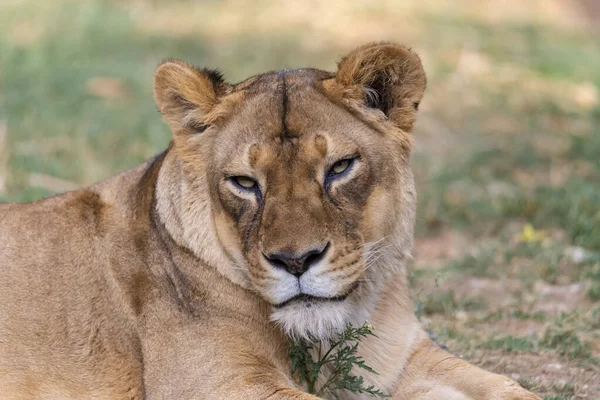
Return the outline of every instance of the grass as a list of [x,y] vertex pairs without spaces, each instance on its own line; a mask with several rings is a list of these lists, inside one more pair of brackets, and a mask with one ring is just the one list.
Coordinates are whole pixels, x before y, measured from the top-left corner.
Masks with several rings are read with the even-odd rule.
[[549,327],[540,339],[535,335],[517,337],[510,335],[487,340],[482,342],[481,346],[491,349],[500,350],[506,353],[525,352],[538,352],[542,350],[553,350],[560,356],[569,360],[580,360],[594,364],[600,364],[600,358],[594,357],[588,344],[582,341],[574,330],[565,330],[555,327]]
[[485,309],[485,299],[478,297],[466,297],[458,298],[452,289],[447,291],[437,291],[428,296],[423,302],[419,303],[423,310],[418,310],[418,314],[423,313],[427,315],[436,314],[450,314],[461,311],[469,311]]
[[[56,6],[46,9],[33,0],[3,7],[3,28],[9,34],[0,36],[0,91],[2,98],[0,121],[7,121],[9,170],[7,189],[0,194],[0,201],[27,201],[52,194],[48,187],[32,187],[28,178],[33,171],[80,185],[88,185],[125,169],[135,166],[167,146],[171,135],[156,110],[152,97],[152,75],[156,66],[165,58],[183,58],[198,65],[223,66],[225,71],[232,65],[246,65],[249,61],[256,63],[254,73],[267,69],[282,68],[290,65],[289,43],[285,37],[279,37],[261,51],[270,55],[263,60],[253,60],[261,54],[250,55],[245,49],[254,39],[248,38],[229,49],[231,55],[219,56],[219,50],[204,40],[144,34],[139,31],[131,14],[109,1],[88,2],[58,1]],[[27,24],[41,24],[43,31],[33,42],[24,44],[12,38],[11,32],[36,28]],[[92,83],[99,78],[111,80],[115,86],[112,93],[96,93]],[[245,76],[235,70],[227,75],[232,80],[241,79]]]
[[[19,0],[0,4],[0,201],[30,201],[70,188],[88,185],[140,163],[167,146],[171,135],[153,105],[151,85],[154,67],[164,58],[177,57],[201,66],[220,67],[231,82],[270,69],[311,66],[333,69],[337,58],[353,46],[368,40],[397,40],[412,45],[422,56],[430,80],[415,133],[416,144],[413,161],[419,196],[416,248],[411,285],[420,319],[438,342],[453,352],[496,372],[517,376],[548,399],[600,398],[600,368],[596,362],[600,354],[600,39],[585,29],[584,20],[571,21],[571,3],[549,0],[551,5],[509,0],[495,5],[492,14],[470,1],[381,1],[376,4],[343,0],[308,6],[270,1],[229,0],[200,2],[178,1],[53,1]],[[561,365],[553,370],[543,366]]]

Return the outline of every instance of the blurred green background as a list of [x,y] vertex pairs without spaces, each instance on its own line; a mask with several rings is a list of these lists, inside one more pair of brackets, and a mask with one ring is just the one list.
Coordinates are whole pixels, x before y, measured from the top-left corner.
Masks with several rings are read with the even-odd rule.
[[600,399],[600,2],[567,0],[386,0],[276,1],[272,0],[136,1],[1,0],[0,7],[0,201],[28,201],[91,184],[137,164],[168,146],[170,134],[153,103],[151,92],[152,73],[162,58],[181,58],[200,66],[219,67],[231,82],[267,70],[310,66],[333,70],[339,57],[355,46],[371,40],[394,40],[412,46],[421,56],[430,80],[415,133],[416,145],[413,160],[419,193],[417,238],[411,280],[417,311],[424,325],[449,349],[485,367],[511,376],[549,399]]

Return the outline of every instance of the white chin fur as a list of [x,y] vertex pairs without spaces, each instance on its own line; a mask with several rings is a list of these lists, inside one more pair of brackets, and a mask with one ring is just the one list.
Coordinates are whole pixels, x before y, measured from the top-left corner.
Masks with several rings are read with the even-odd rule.
[[313,341],[314,340],[326,340],[343,332],[348,322],[350,321],[349,308],[345,301],[325,302],[315,302],[295,301],[280,308],[275,308],[271,315],[271,320],[277,323],[289,337],[295,340],[302,339]]

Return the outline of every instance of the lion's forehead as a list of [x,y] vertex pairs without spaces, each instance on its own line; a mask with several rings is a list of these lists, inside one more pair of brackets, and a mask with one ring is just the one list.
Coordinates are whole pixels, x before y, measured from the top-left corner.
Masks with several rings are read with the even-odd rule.
[[256,142],[249,146],[247,154],[249,164],[252,169],[261,170],[272,170],[272,175],[279,175],[283,173],[294,171],[299,176],[307,175],[308,177],[312,177],[312,172],[322,161],[327,153],[327,142],[319,135],[306,135],[302,138],[294,137],[283,137],[279,136],[269,139]]
[[286,170],[293,170],[297,177],[313,178],[314,171],[325,158],[331,150],[336,148],[341,152],[351,152],[357,148],[349,133],[357,129],[358,122],[350,113],[332,102],[321,90],[319,79],[323,77],[320,71],[312,70],[295,70],[268,74],[255,78],[242,89],[245,93],[225,127],[219,134],[217,149],[224,163],[228,163],[232,157],[243,157],[252,169],[274,169],[273,174],[278,175]]
[[321,132],[331,132],[342,126],[356,124],[356,119],[348,112],[331,101],[324,92],[322,86],[322,80],[330,76],[325,72],[307,69],[273,72],[251,78],[251,83],[242,86],[243,95],[237,108],[231,115],[233,123],[246,141],[262,140],[266,142],[275,144],[288,145],[291,141],[283,139],[312,139],[315,134]]

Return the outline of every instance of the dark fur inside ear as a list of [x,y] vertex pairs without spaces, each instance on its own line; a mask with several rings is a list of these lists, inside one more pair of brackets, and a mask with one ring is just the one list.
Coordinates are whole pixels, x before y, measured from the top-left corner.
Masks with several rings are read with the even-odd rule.
[[389,90],[385,83],[385,79],[383,76],[375,74],[373,77],[372,81],[367,83],[364,88],[364,100],[367,107],[373,108],[381,110],[384,114],[388,115],[389,111],[392,106],[392,101]]
[[416,111],[423,95],[426,84],[425,73],[419,58],[411,49],[394,43],[383,42],[368,44],[358,48],[343,58],[339,63],[335,79],[343,88],[347,88],[346,92],[349,97],[358,89],[365,106],[380,110],[393,122],[405,131],[410,131],[416,118]]

